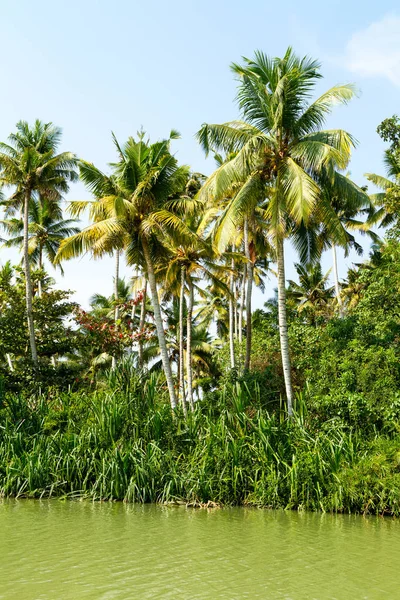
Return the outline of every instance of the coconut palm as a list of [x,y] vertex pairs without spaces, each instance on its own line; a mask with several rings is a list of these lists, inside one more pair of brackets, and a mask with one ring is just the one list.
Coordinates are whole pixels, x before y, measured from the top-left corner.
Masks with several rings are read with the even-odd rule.
[[[139,134],[138,139],[131,137],[122,148],[116,141],[120,161],[112,165],[114,180],[118,188],[118,192],[104,197],[98,202],[105,218],[97,221],[62,243],[58,255],[59,259],[74,257],[87,250],[99,253],[107,252],[115,248],[124,248],[128,264],[144,266],[150,289],[162,361],[170,397],[171,406],[175,408],[177,403],[171,367],[168,357],[155,272],[155,259],[164,239],[193,239],[193,234],[185,224],[173,211],[173,201],[182,194],[187,181],[188,171],[187,166],[178,166],[177,160],[170,152],[170,141],[180,136],[173,130],[169,138],[152,144],[144,139],[144,133]],[[93,187],[96,187],[97,175],[93,168]]]
[[[199,287],[199,279],[203,280],[220,292],[229,295],[229,291],[224,281],[226,270],[225,266],[217,263],[217,257],[212,245],[195,237],[191,243],[167,245],[168,258],[158,272],[164,282],[164,286],[174,292],[176,297],[180,297],[179,308],[179,325],[180,339],[179,350],[180,362],[179,366],[180,382],[180,388],[182,395],[182,402],[185,406],[184,381],[184,364],[183,360],[184,350],[183,322],[185,297],[187,294],[186,313],[186,358],[187,396],[190,407],[194,408],[193,393],[192,356],[192,339],[194,296],[195,289],[202,293]],[[187,219],[188,224],[194,231],[196,228],[196,218],[188,214]],[[177,283],[180,282],[179,289]]]
[[366,173],[367,179],[382,191],[371,195],[370,197],[377,209],[373,219],[374,223],[379,223],[381,227],[386,227],[394,224],[397,220],[397,215],[400,196],[400,157],[398,153],[393,153],[390,149],[386,149],[384,156],[384,162],[386,169],[387,177],[371,173]]
[[[96,315],[110,317],[115,315],[115,308],[117,303],[126,305],[130,304],[133,298],[132,293],[131,286],[126,283],[124,279],[119,279],[117,285],[117,293],[115,296],[115,291],[109,298],[99,293],[93,294],[89,301],[92,311]],[[129,312],[125,311],[123,315],[127,320],[131,316]]]
[[347,278],[343,281],[342,286],[341,292],[345,303],[346,308],[350,311],[357,305],[361,298],[366,286],[365,282],[360,278],[360,274],[359,269],[355,268],[349,268],[347,274]]
[[[246,350],[244,364],[244,371],[250,369],[250,362],[252,339],[252,293],[255,271],[255,267],[257,260],[271,256],[272,250],[267,238],[266,231],[265,213],[260,206],[253,204],[242,218],[242,222],[237,221],[237,227],[230,230],[230,234],[226,235],[226,216],[230,211],[236,200],[236,196],[241,192],[242,184],[234,182],[231,187],[227,186],[225,197],[219,200],[217,204],[212,199],[199,228],[200,232],[209,229],[209,234],[219,252],[223,252],[226,260],[226,248],[229,243],[233,249],[242,249],[246,263],[242,273],[239,311],[237,304],[237,285],[239,261],[232,256],[231,261],[231,270],[229,280],[230,293],[229,300],[229,337],[231,369],[237,368],[234,347],[234,338],[239,336],[239,341],[242,342],[243,320],[243,311],[246,307]],[[219,166],[226,164],[235,157],[235,153],[231,153],[224,162],[219,154],[215,155]],[[258,283],[262,282],[258,276]],[[239,312],[239,319],[236,318]]]
[[353,233],[357,232],[362,235],[368,235],[375,244],[380,239],[371,228],[376,220],[376,211],[374,205],[365,190],[356,185],[349,177],[334,170],[333,173],[327,173],[324,169],[319,179],[319,183],[322,194],[331,205],[342,226],[339,239],[335,239],[335,235],[326,226],[324,222],[314,223],[309,222],[307,229],[303,227],[296,237],[295,244],[303,264],[320,260],[323,250],[332,249],[333,261],[333,270],[336,299],[341,317],[343,312],[342,301],[340,290],[337,260],[337,246],[342,247],[346,257],[351,249],[355,250],[361,256],[363,249],[356,239]]
[[[194,321],[189,328],[183,326],[182,330],[183,334],[183,351],[184,357],[183,364],[188,361],[188,356],[189,350],[191,355],[191,367],[194,375],[192,383],[193,390],[207,385],[216,374],[217,370],[213,358],[213,347],[210,336],[206,327],[200,326]],[[166,340],[170,362],[175,364],[178,372],[180,368],[181,345],[180,336],[180,298],[175,296],[164,311],[166,322]],[[152,335],[147,341],[144,348],[144,360],[147,364],[151,364],[151,369],[156,369],[161,367],[160,361],[157,359],[160,354],[158,339]],[[188,334],[192,338],[188,342]],[[187,308],[183,313],[187,315]],[[190,349],[187,348],[190,343]]]
[[[89,209],[89,217],[94,223],[99,223],[111,215],[117,214],[119,203],[123,197],[124,192],[119,185],[117,179],[114,174],[109,176],[98,169],[91,163],[84,161],[80,161],[79,166],[81,178],[94,197],[95,201],[79,201],[71,202],[69,206],[69,210],[73,216],[79,216],[84,210]],[[124,240],[119,238],[112,232],[105,232],[101,237],[100,244],[96,244],[94,238],[91,248],[92,257],[97,258],[105,254],[114,255],[115,261],[115,270],[113,279],[114,299],[114,320],[117,326],[119,318],[119,304],[118,300],[120,261]],[[116,358],[112,356],[112,369],[116,369]],[[118,146],[118,142],[113,134],[114,143]]]
[[205,290],[198,300],[195,315],[198,320],[199,325],[208,329],[210,328],[212,323],[215,324],[217,336],[221,339],[226,338],[229,332],[229,312],[227,295],[220,292],[213,285],[207,290]]
[[25,275],[27,319],[32,360],[36,366],[38,362],[32,306],[32,286],[30,270],[29,241],[29,212],[32,200],[41,197],[46,199],[48,203],[58,204],[69,188],[69,183],[77,179],[75,168],[77,161],[75,155],[69,152],[56,153],[61,140],[61,130],[50,123],[43,123],[37,119],[32,127],[25,121],[17,122],[16,131],[9,136],[9,143],[0,143],[0,186],[12,187],[13,191],[6,204],[9,211],[21,211],[23,215],[23,251]]
[[[39,197],[38,199],[32,198],[29,208],[28,244],[31,264],[41,270],[43,269],[43,258],[45,256],[51,265],[56,268],[58,266],[62,274],[63,272],[62,266],[55,263],[55,258],[61,241],[66,238],[78,232],[79,228],[76,225],[77,221],[73,219],[64,219],[60,205],[48,200],[44,197]],[[21,219],[15,217],[7,219],[3,219],[0,223],[10,236],[9,239],[4,241],[4,247],[23,247],[24,238],[23,233],[24,225]],[[39,279],[39,296],[42,296],[42,283]]]
[[198,134],[198,139],[207,153],[211,150],[236,151],[235,157],[217,169],[205,184],[200,193],[204,200],[217,202],[235,182],[243,185],[223,217],[224,223],[220,235],[221,243],[229,239],[240,222],[267,199],[265,213],[269,233],[275,249],[278,271],[279,318],[281,351],[289,415],[291,415],[293,398],[287,328],[284,247],[284,239],[291,236],[302,225],[306,225],[312,216],[325,223],[328,230],[339,238],[344,238],[341,226],[332,207],[321,194],[317,179],[322,169],[335,165],[340,169],[346,168],[354,141],[351,136],[342,130],[321,131],[321,127],[334,104],[347,102],[354,96],[354,88],[348,85],[334,86],[311,104],[310,99],[313,89],[321,76],[319,63],[308,58],[299,59],[289,47],[283,59],[271,59],[261,52],[256,52],[254,60],[244,59],[244,65],[232,65],[233,72],[240,78],[237,99],[244,120],[217,125],[204,124]]
[[287,293],[287,298],[295,304],[299,314],[303,313],[312,324],[316,324],[316,319],[321,316],[326,316],[333,296],[334,288],[327,285],[330,273],[323,274],[320,263],[306,265],[296,264],[294,265],[299,278],[299,282],[288,280],[289,286]]

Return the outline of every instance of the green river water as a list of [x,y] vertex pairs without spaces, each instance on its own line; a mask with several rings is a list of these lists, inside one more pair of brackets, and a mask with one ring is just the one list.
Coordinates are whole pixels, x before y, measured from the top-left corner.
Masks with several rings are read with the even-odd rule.
[[199,510],[182,507],[134,506],[118,503],[103,503],[22,500],[0,502],[0,600],[25,600],[204,599],[325,600],[400,600],[400,522],[390,519],[287,512],[238,508]]

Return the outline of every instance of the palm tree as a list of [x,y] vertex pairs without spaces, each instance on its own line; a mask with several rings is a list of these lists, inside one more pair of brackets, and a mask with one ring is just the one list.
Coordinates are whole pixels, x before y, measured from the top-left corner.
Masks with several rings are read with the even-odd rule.
[[[132,136],[122,148],[114,138],[119,154],[119,162],[113,165],[114,181],[118,187],[118,192],[102,198],[97,202],[103,212],[102,218],[62,243],[58,255],[59,259],[76,256],[87,250],[99,253],[108,252],[114,248],[124,248],[128,264],[143,266],[150,289],[161,355],[172,408],[177,405],[174,383],[166,345],[155,271],[155,259],[164,239],[193,239],[194,235],[180,218],[173,212],[173,202],[181,195],[187,181],[188,167],[178,165],[176,158],[170,152],[170,141],[179,137],[176,131],[172,131],[169,138],[152,144],[144,139],[144,133],[139,134],[137,141]],[[94,189],[97,181],[96,168],[91,165],[93,184]]]
[[13,193],[7,201],[7,206],[23,212],[23,251],[26,287],[26,302],[28,327],[32,360],[36,366],[38,362],[32,306],[32,287],[30,269],[29,244],[29,210],[33,199],[37,199],[39,195],[50,203],[58,204],[63,196],[69,189],[69,183],[77,179],[75,168],[77,161],[75,155],[69,152],[56,153],[61,140],[61,129],[50,123],[46,123],[36,120],[31,128],[26,121],[17,122],[16,131],[9,136],[9,143],[0,143],[0,186],[5,186],[13,188]]
[[[187,365],[189,350],[191,355],[191,365],[194,377],[192,383],[193,389],[201,387],[211,381],[217,372],[213,357],[213,345],[206,327],[199,325],[194,321],[189,328],[183,326],[183,341],[184,361]],[[172,301],[164,311],[166,322],[166,340],[169,358],[170,362],[175,364],[179,373],[180,351],[180,306],[179,308],[180,300],[178,297],[173,297]],[[156,369],[161,366],[160,361],[156,359],[160,354],[158,339],[153,336],[149,338],[144,347],[144,361],[148,364],[152,362],[152,369]],[[188,335],[192,336],[189,342]]]
[[215,286],[211,286],[210,289],[203,292],[197,304],[196,317],[198,319],[199,325],[207,329],[209,329],[212,323],[215,323],[217,336],[221,339],[226,338],[229,332],[229,312],[227,295],[217,290]]
[[[195,237],[190,243],[167,245],[168,255],[167,262],[157,271],[162,277],[165,287],[171,289],[180,281],[179,290],[175,288],[175,296],[180,298],[180,316],[179,320],[180,342],[179,348],[180,362],[179,368],[180,380],[180,387],[184,404],[184,363],[183,359],[184,349],[184,328],[183,324],[184,308],[184,298],[187,292],[186,317],[186,364],[187,386],[187,396],[190,407],[194,408],[193,391],[192,358],[192,341],[194,294],[195,288],[201,293],[198,283],[200,278],[221,292],[229,294],[228,288],[223,280],[226,270],[225,266],[217,264],[217,257],[212,245]],[[185,217],[188,224],[194,231],[196,228],[196,219],[190,213]]]
[[[117,303],[124,304],[129,304],[133,299],[130,285],[126,283],[124,279],[118,279],[117,290],[114,289],[114,293],[109,297],[103,295],[98,293],[93,294],[89,302],[94,315],[110,317],[115,315],[115,308]],[[122,316],[127,319],[130,319],[130,314],[126,311]]]
[[[118,205],[124,193],[118,184],[117,178],[112,174],[110,177],[98,169],[91,163],[84,161],[80,161],[79,166],[81,178],[93,195],[96,201],[79,201],[71,202],[69,206],[69,210],[73,216],[81,215],[81,212],[89,208],[89,214],[92,221],[100,223],[111,214],[116,215],[118,210]],[[102,235],[100,245],[93,240],[91,251],[93,257],[97,258],[102,256],[106,253],[114,256],[115,260],[115,270],[113,279],[114,297],[114,320],[117,327],[119,316],[119,305],[118,300],[119,278],[121,252],[124,243],[124,239],[120,239],[111,232],[106,232]],[[112,360],[112,369],[116,369],[116,359],[113,355]],[[114,143],[118,146],[115,136],[113,135]]]
[[[38,199],[32,198],[29,208],[28,245],[31,264],[41,270],[43,269],[43,254],[54,268],[58,266],[62,274],[63,272],[62,266],[55,263],[55,258],[61,241],[66,238],[80,231],[76,225],[77,221],[72,219],[63,219],[61,207],[53,202],[43,197],[39,197]],[[21,219],[14,217],[7,219],[3,219],[0,223],[11,237],[3,243],[5,247],[23,247],[24,238],[23,233],[24,225]],[[39,278],[39,296],[42,296],[42,282]]]
[[268,230],[275,249],[278,271],[279,323],[281,350],[289,415],[291,415],[293,397],[287,327],[284,249],[284,239],[293,235],[302,224],[306,226],[312,215],[340,238],[341,226],[332,207],[321,194],[317,179],[323,167],[345,168],[354,142],[350,135],[341,130],[320,131],[321,127],[335,102],[346,103],[354,96],[353,86],[334,86],[311,104],[310,99],[311,93],[321,76],[319,63],[307,58],[299,59],[289,47],[283,59],[271,59],[261,52],[256,52],[254,60],[244,59],[244,65],[232,64],[232,69],[240,78],[237,98],[244,120],[217,125],[204,124],[197,135],[206,152],[211,150],[236,151],[235,157],[217,169],[205,184],[200,192],[205,201],[210,200],[218,201],[234,183],[243,185],[225,215],[224,236],[229,237],[245,216],[266,200],[265,213]]
[[[250,361],[252,341],[252,321],[251,314],[252,292],[256,261],[261,257],[271,256],[272,249],[267,240],[264,216],[264,212],[260,206],[253,204],[248,207],[248,212],[242,215],[242,222],[237,224],[236,229],[229,227],[230,214],[242,187],[238,182],[234,182],[231,187],[227,186],[225,197],[216,204],[212,198],[209,207],[206,211],[200,227],[200,231],[207,229],[212,224],[210,235],[218,251],[226,256],[226,247],[231,244],[232,250],[241,248],[246,262],[242,275],[239,312],[239,323],[237,319],[238,310],[236,292],[237,266],[239,256],[232,256],[231,261],[229,308],[229,337],[231,368],[236,369],[236,362],[234,346],[234,338],[239,336],[239,341],[242,342],[243,318],[244,305],[246,309],[246,350],[244,364],[244,371],[250,369]],[[236,153],[230,153],[224,162],[220,155],[214,154],[219,166],[226,164],[235,157]]]
[[339,239],[335,237],[334,233],[327,228],[325,223],[309,223],[307,229],[303,228],[296,237],[295,244],[300,256],[300,260],[304,264],[320,259],[324,250],[331,248],[333,257],[333,271],[336,296],[340,316],[344,316],[340,290],[337,260],[337,246],[343,247],[346,257],[350,249],[354,249],[359,255],[363,254],[363,249],[354,236],[354,231],[363,235],[367,235],[376,243],[380,238],[370,229],[376,220],[374,206],[365,190],[356,185],[348,176],[335,171],[328,173],[324,170],[319,179],[319,183],[322,194],[331,205],[342,226]]
[[294,264],[299,278],[299,283],[289,280],[289,287],[287,291],[287,298],[295,303],[297,310],[299,314],[304,313],[310,322],[315,325],[318,316],[326,316],[331,301],[333,297],[333,286],[327,286],[330,271],[323,275],[320,263],[306,265]]
[[343,281],[341,293],[343,298],[345,302],[346,309],[350,311],[357,305],[361,298],[365,289],[366,285],[364,281],[360,278],[360,274],[359,269],[355,268],[349,268],[347,274],[347,279]]
[[[4,265],[0,267],[0,291],[5,289],[6,290],[12,285],[12,281],[14,276],[14,270],[12,266],[10,261],[7,261]],[[9,368],[12,373],[14,370],[14,366],[10,354],[6,352],[6,357]]]
[[384,155],[384,162],[386,169],[387,177],[371,173],[366,173],[366,176],[369,181],[383,191],[370,195],[371,200],[377,209],[373,219],[373,223],[379,223],[381,227],[386,227],[396,223],[400,196],[400,158],[399,154],[387,149]]

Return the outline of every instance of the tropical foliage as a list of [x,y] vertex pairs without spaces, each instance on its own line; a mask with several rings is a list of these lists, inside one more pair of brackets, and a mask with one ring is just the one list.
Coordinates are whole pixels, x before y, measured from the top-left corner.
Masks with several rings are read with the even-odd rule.
[[[399,433],[400,245],[400,126],[397,116],[384,120],[377,131],[389,146],[385,153],[386,177],[370,174],[365,177],[379,192],[351,179],[347,169],[357,141],[343,129],[325,129],[326,119],[336,104],[347,104],[356,93],[351,85],[334,86],[314,99],[314,92],[322,76],[318,61],[298,57],[290,47],[282,58],[271,58],[262,52],[231,67],[237,82],[238,119],[221,124],[203,124],[196,135],[206,154],[213,154],[217,165],[208,177],[179,163],[171,147],[180,136],[174,129],[166,138],[152,142],[142,130],[122,143],[115,138],[107,172],[69,152],[58,152],[62,131],[50,123],[18,123],[8,142],[0,144],[1,229],[3,247],[23,249],[21,265],[2,264],[0,276],[0,493],[31,496],[60,494],[143,501],[223,502],[331,510],[350,510],[399,513],[396,447]],[[87,310],[70,301],[70,292],[59,291],[47,272],[48,265],[62,271],[63,263],[87,253],[92,257],[114,256],[115,267],[103,289],[93,289]],[[360,255],[372,240],[369,258],[339,275],[338,249],[347,256],[351,249]],[[92,199],[65,203],[64,197],[78,172]],[[267,280],[277,280],[276,295],[254,311],[254,288],[264,293]],[[286,280],[289,243],[295,253],[294,279]],[[124,281],[120,276],[121,262],[132,274]],[[332,263],[325,267],[325,251],[330,250]],[[80,230],[77,219],[83,215],[88,223]],[[392,226],[383,240],[377,235]]]

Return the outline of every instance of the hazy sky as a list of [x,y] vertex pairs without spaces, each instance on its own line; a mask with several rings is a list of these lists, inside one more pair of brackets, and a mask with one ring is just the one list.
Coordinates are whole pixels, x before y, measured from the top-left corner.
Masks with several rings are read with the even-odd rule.
[[[364,172],[383,172],[382,155],[384,146],[376,132],[376,127],[384,118],[400,112],[400,9],[397,2],[389,0],[332,0],[324,3],[319,0],[275,2],[257,0],[237,1],[152,1],[36,0],[0,0],[0,37],[2,45],[2,91],[0,99],[0,139],[5,140],[19,119],[52,121],[63,128],[63,147],[104,169],[115,156],[110,134],[113,130],[121,141],[142,127],[155,139],[167,136],[171,128],[179,129],[183,137],[172,146],[180,162],[190,164],[194,170],[209,174],[214,161],[206,161],[193,136],[203,122],[223,122],[238,116],[234,100],[236,85],[228,65],[260,49],[273,56],[281,56],[290,44],[299,55],[308,54],[322,61],[324,78],[321,90],[337,83],[355,82],[361,93],[349,106],[336,109],[327,126],[347,129],[360,141],[351,164],[351,176],[358,184],[365,184]],[[93,292],[112,293],[112,259],[94,261],[85,257],[65,264],[65,278],[57,277],[59,286],[77,291],[74,298],[85,305]],[[77,183],[71,190],[68,199],[90,198],[83,186]],[[1,249],[0,263],[10,258],[17,262],[17,255]],[[355,257],[340,260],[341,276]],[[271,296],[275,283],[273,277],[268,283],[266,297]],[[288,263],[293,262],[295,254],[288,250]],[[258,293],[255,304],[261,307],[263,299]],[[329,268],[331,259],[327,255],[323,266]],[[288,277],[293,277],[293,268],[288,268]]]

